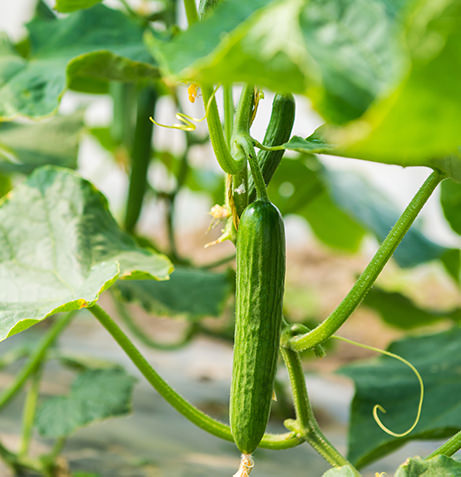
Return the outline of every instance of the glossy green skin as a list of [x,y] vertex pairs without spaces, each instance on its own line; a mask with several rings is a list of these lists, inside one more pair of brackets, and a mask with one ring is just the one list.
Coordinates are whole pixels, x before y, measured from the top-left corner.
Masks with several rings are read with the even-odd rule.
[[[295,117],[295,101],[293,95],[289,94],[288,95],[276,94],[273,101],[271,115],[264,139],[263,144],[269,146],[276,146],[287,142],[290,138]],[[261,169],[266,185],[269,183],[283,156],[285,150],[275,151],[270,151],[260,150],[257,156],[258,163]],[[252,177],[249,177],[249,201],[252,202],[256,197],[255,189]]]
[[232,435],[237,446],[242,453],[251,454],[257,447],[265,431],[270,411],[280,338],[285,272],[285,238],[283,221],[277,208],[268,201],[258,200],[247,207],[241,216],[237,236],[236,326],[235,331],[233,368],[230,404],[230,422]]

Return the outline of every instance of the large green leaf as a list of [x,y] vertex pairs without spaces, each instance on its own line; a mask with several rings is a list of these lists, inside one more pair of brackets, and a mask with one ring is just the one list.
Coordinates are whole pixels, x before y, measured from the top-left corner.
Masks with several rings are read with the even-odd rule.
[[130,237],[119,229],[108,208],[106,199],[88,182],[69,170],[46,166],[35,171],[25,183],[15,189],[0,205],[0,340],[24,330],[55,312],[78,309],[95,303],[103,290],[107,288],[118,278],[142,279],[146,278],[167,279],[172,267],[166,257],[138,247]]
[[83,126],[83,116],[80,112],[72,115],[55,117],[50,120],[42,121],[38,123],[0,123],[0,172],[7,173],[14,172],[29,173],[37,167],[49,164],[72,168],[76,168],[79,141]]
[[459,87],[459,78],[461,74],[461,5],[460,1],[444,0],[435,3],[419,0],[409,16],[402,42],[406,49],[407,63],[402,81],[396,88],[385,95],[370,108],[361,120],[334,135],[337,142],[347,156],[407,166],[427,165],[441,169],[450,176],[461,180],[461,156],[455,154],[460,151],[459,125],[461,121],[461,91]]
[[4,37],[0,43],[0,118],[7,119],[20,115],[34,117],[48,115],[56,110],[61,96],[69,84],[84,82],[86,89],[91,90],[92,81],[99,87],[101,81],[115,80],[130,81],[155,79],[159,73],[142,41],[143,29],[134,21],[119,11],[97,5],[90,9],[80,11],[61,19],[51,20],[36,18],[27,25],[30,37],[30,56],[26,59],[20,56]]
[[402,329],[411,329],[432,324],[441,320],[451,320],[457,323],[461,324],[461,307],[447,311],[435,310],[419,307],[411,300],[406,296],[397,292],[390,292],[377,287],[373,287],[364,299],[363,304],[377,312],[384,321],[392,326]]
[[334,122],[343,122],[361,115],[376,95],[394,82],[400,65],[394,33],[394,23],[395,9],[388,8],[389,3],[382,0],[289,0],[272,2],[268,0],[260,0],[249,2],[245,0],[229,1],[224,0],[216,8],[213,13],[165,46],[153,40],[152,50],[165,72],[177,80],[192,80],[205,83],[247,82],[282,92],[307,93],[313,97],[316,106],[325,117]]
[[81,9],[85,9],[97,4],[103,0],[56,0],[55,9],[60,12],[67,13],[75,11]]
[[438,456],[427,460],[425,460],[419,457],[408,459],[405,463],[400,466],[395,475],[395,477],[461,477],[461,462],[457,461],[452,458],[445,456]]
[[54,438],[66,437],[79,428],[98,420],[129,413],[131,409],[131,397],[135,379],[127,374],[122,368],[115,369],[89,370],[79,375],[73,383],[69,395],[52,397],[45,400],[37,410],[36,423],[39,432],[43,437]]
[[139,281],[119,282],[118,287],[126,300],[139,302],[147,311],[171,316],[184,315],[193,318],[197,318],[205,316],[220,316],[225,303],[228,299],[232,290],[232,279],[228,273],[216,273],[205,270],[177,267],[166,282]]
[[375,404],[381,404],[388,412],[382,415],[383,423],[395,432],[401,432],[407,429],[416,415],[419,393],[419,385],[413,373],[398,360],[387,357],[382,357],[376,360],[346,366],[339,371],[355,381],[356,392],[352,402],[349,435],[349,458],[355,464],[362,466],[390,452],[412,439],[430,439],[448,436],[461,429],[461,383],[459,371],[461,367],[461,328],[454,328],[437,334],[406,338],[393,343],[389,348],[390,351],[403,357],[412,363],[420,373],[424,382],[425,396],[420,420],[413,432],[404,437],[398,438],[388,435],[379,428],[372,417],[372,409]]
[[[452,229],[461,236],[461,184],[455,182],[450,180],[445,180],[441,186],[441,203],[444,214]],[[460,247],[461,249],[461,242]]]

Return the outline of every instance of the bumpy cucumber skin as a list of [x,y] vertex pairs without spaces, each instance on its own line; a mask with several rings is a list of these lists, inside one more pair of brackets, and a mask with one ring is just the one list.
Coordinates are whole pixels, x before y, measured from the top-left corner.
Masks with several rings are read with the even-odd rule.
[[285,237],[283,221],[277,208],[268,201],[258,200],[247,207],[241,216],[237,236],[236,326],[235,331],[233,368],[230,403],[230,422],[232,435],[237,446],[242,453],[251,454],[257,447],[265,431],[270,411],[280,338],[285,272]]
[[[272,106],[272,112],[263,142],[264,145],[271,146],[281,145],[289,140],[292,130],[295,117],[295,101],[293,95],[289,94],[284,95],[280,94],[275,94]],[[260,150],[257,156],[258,163],[261,169],[266,184],[269,183],[283,156],[284,151],[270,151]],[[256,198],[256,194],[252,177],[249,177],[249,201],[252,202]]]

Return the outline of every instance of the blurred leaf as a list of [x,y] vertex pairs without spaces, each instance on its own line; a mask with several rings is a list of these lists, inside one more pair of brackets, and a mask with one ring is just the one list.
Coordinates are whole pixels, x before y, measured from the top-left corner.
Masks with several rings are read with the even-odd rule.
[[364,228],[342,210],[332,201],[321,174],[321,166],[314,156],[302,156],[299,158],[293,159],[285,157],[277,169],[269,185],[269,194],[272,200],[284,215],[295,214],[302,216],[309,224],[316,237],[324,243],[331,247],[350,252],[357,252],[365,232]]
[[456,249],[447,249],[441,257],[440,259],[443,265],[447,272],[454,280],[458,285],[461,285],[461,249],[460,248]]
[[[349,171],[336,171],[329,169],[325,169],[325,177],[329,184],[332,196],[338,205],[374,234],[378,241],[382,242],[398,219],[401,213],[393,203],[392,199],[387,196],[360,175]],[[417,222],[410,229],[394,253],[394,258],[401,267],[412,267],[441,257],[446,249],[426,237],[419,229]]]
[[352,402],[349,435],[349,457],[352,463],[362,466],[387,454],[411,440],[418,439],[432,439],[450,436],[461,429],[461,382],[460,378],[461,360],[461,329],[457,327],[437,334],[405,338],[390,345],[389,351],[403,357],[413,364],[420,373],[424,382],[425,396],[420,420],[413,432],[405,437],[398,438],[388,435],[379,428],[372,416],[372,409],[375,404],[381,404],[388,412],[382,416],[383,423],[395,432],[402,432],[410,426],[416,413],[419,394],[419,385],[413,373],[399,361],[388,357],[381,357],[375,360],[354,364],[341,368],[339,372],[353,379],[355,383],[356,391]]
[[394,477],[453,477],[461,475],[461,463],[450,457],[444,456],[438,456],[427,460],[417,457],[409,459],[399,467]]
[[336,467],[329,470],[322,475],[322,477],[357,477],[357,473],[356,472],[352,467],[348,465],[349,466]]
[[377,312],[383,320],[388,324],[395,327],[406,330],[428,325],[441,320],[451,320],[457,323],[461,324],[461,309],[459,308],[448,311],[441,311],[424,308],[418,306],[407,297],[398,292],[389,292],[379,288],[373,287],[364,299],[363,304]]
[[343,122],[361,115],[377,94],[387,89],[394,81],[400,66],[400,61],[394,29],[396,11],[389,8],[388,2],[381,0],[356,0],[352,1],[324,0],[272,2],[268,0],[247,1],[243,0],[227,1],[223,0],[202,22],[196,24],[167,44],[152,41],[152,51],[165,72],[177,80],[195,81],[209,84],[218,83],[245,82],[281,92],[306,93],[312,97],[317,108],[328,120],[335,122]]
[[53,353],[48,353],[48,359],[57,359],[62,365],[74,370],[83,371],[90,370],[115,369],[119,369],[121,366],[113,362],[89,356],[65,352],[64,350],[58,350]]
[[461,235],[461,183],[456,183],[450,180],[445,180],[441,185],[441,203],[444,214],[451,227],[457,234]]
[[[0,173],[0,198],[7,194],[12,188],[12,185],[11,180],[9,176],[2,173]],[[1,150],[0,153],[1,155]]]
[[58,116],[49,120],[45,120],[38,123],[0,123],[0,171],[5,173],[18,172],[27,174],[37,167],[49,164],[72,168],[76,168],[77,164],[78,147],[81,133],[83,128],[83,116],[82,111],[68,116]]
[[419,0],[409,15],[405,30],[405,39],[402,43],[406,49],[407,60],[401,83],[393,90],[382,96],[366,113],[362,119],[333,135],[334,140],[346,155],[363,159],[409,166],[432,166],[440,169],[450,176],[461,180],[461,155],[455,156],[460,149],[459,125],[461,121],[461,91],[458,80],[461,73],[461,31],[459,27],[461,20],[461,3],[457,1],[443,0],[436,3]]
[[26,182],[16,188],[0,205],[0,341],[23,330],[59,311],[69,311],[92,305],[97,301],[101,292],[109,287],[119,278],[142,279],[146,278],[167,279],[172,267],[166,257],[136,246],[132,238],[120,230],[109,211],[105,197],[88,182],[69,170],[46,166],[35,171]]
[[173,316],[184,315],[194,319],[206,316],[218,316],[222,313],[224,305],[232,292],[232,280],[229,274],[223,273],[216,273],[204,270],[177,267],[167,282],[139,281],[132,281],[118,284],[118,288],[121,292],[124,299],[137,302],[147,311],[163,315]]
[[81,9],[85,9],[93,6],[101,2],[103,0],[56,0],[55,9],[60,12],[65,13],[69,13]]
[[[400,215],[400,211],[392,204],[392,200],[374,187],[364,178],[355,173],[347,171],[335,171],[321,165],[315,157],[303,154],[294,159],[285,157],[278,168],[269,186],[269,195],[284,215],[294,213],[303,217],[307,220],[317,238],[329,246],[343,251],[356,252],[366,231],[370,231],[378,240],[382,242]],[[394,257],[401,267],[411,267],[440,257],[448,250],[425,237],[416,224],[411,228],[395,252]]]
[[125,81],[154,80],[158,75],[158,71],[142,41],[143,29],[134,21],[119,11],[97,5],[90,9],[77,12],[61,19],[47,20],[36,16],[27,26],[30,37],[30,56],[26,59],[22,58],[4,36],[0,41],[0,118],[6,119],[22,116],[38,117],[48,115],[54,112],[66,87],[73,83],[84,82],[86,91],[91,91],[91,83],[95,80],[96,91],[100,91],[102,82],[113,80]]
[[39,432],[43,437],[52,438],[66,437],[79,428],[98,420],[126,414],[131,411],[131,398],[135,379],[127,374],[123,369],[88,370],[79,375],[72,385],[70,394],[66,396],[59,396],[46,399],[37,410],[36,423]]

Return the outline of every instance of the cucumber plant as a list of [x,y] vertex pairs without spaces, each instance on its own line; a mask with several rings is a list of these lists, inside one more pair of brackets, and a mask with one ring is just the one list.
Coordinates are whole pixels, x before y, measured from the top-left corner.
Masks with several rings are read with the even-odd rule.
[[[452,456],[461,448],[461,409],[459,405],[460,303],[451,310],[421,309],[403,294],[380,289],[374,283],[392,256],[401,268],[436,262],[459,293],[461,281],[461,246],[444,246],[426,237],[414,223],[425,204],[442,181],[441,205],[449,226],[459,235],[461,163],[459,135],[461,108],[460,2],[445,0],[436,5],[426,0],[407,0],[393,3],[383,0],[257,0],[200,0],[167,1],[136,7],[126,0],[110,8],[100,0],[57,0],[55,6],[39,0],[24,39],[16,43],[3,35],[0,44],[0,267],[0,340],[7,339],[46,319],[55,320],[38,343],[4,352],[0,367],[27,360],[10,385],[0,395],[1,410],[29,384],[23,410],[21,444],[17,451],[0,442],[0,456],[15,475],[64,476],[59,457],[73,431],[96,420],[128,413],[134,381],[121,367],[86,356],[74,356],[54,343],[84,309],[102,325],[149,384],[178,412],[205,432],[231,443],[243,454],[237,476],[247,477],[254,467],[253,454],[259,448],[286,450],[307,443],[326,461],[325,477],[358,476],[361,468],[413,438],[449,438],[424,458],[410,458],[397,469],[396,476],[459,475],[461,463]],[[389,358],[339,371],[355,380],[357,389],[351,411],[349,452],[345,457],[323,434],[309,400],[302,359],[310,350],[317,359],[329,352],[332,339],[380,351],[336,334],[361,303],[377,311],[391,325],[408,330],[445,319],[442,332],[403,338],[381,353]],[[297,214],[309,223],[315,236],[329,247],[356,253],[367,232],[378,239],[380,246],[342,301],[325,319],[301,323],[291,319],[285,285],[286,264],[284,215]],[[162,351],[179,349],[201,334],[234,342],[228,425],[206,414],[177,393],[155,370],[133,341]],[[201,265],[183,252],[176,227],[177,197],[185,189],[206,194],[220,204],[212,208],[213,219],[223,222],[223,234],[216,242],[230,241],[236,249],[230,256]],[[430,169],[426,179],[401,215],[359,177],[334,171],[322,161],[322,155]],[[78,147],[83,129],[115,159],[112,166],[127,177],[127,197],[120,223],[115,219],[103,194],[76,172]],[[85,129],[82,110],[67,115],[55,113],[66,90],[110,97],[114,105],[112,123]],[[137,300],[150,313],[185,317],[188,327],[176,343],[156,339],[138,324],[125,304]],[[40,384],[51,359],[79,373],[67,394],[45,399]],[[276,378],[281,356],[290,380],[292,408],[285,405],[285,433],[266,433],[273,396],[286,401],[287,391]],[[326,124],[301,136],[293,135],[296,95],[307,98]],[[166,240],[140,235],[143,206],[151,199],[163,204]],[[155,134],[164,126],[183,130],[185,147],[180,154],[162,148]],[[192,149],[209,141],[221,172],[194,166]],[[251,126],[261,120],[259,107],[265,93],[274,92],[271,116],[262,139],[253,137]],[[99,303],[100,295],[111,287],[113,306],[130,333],[130,338]],[[166,98],[175,106],[181,125],[161,124],[159,104]],[[183,96],[185,82],[191,102],[203,98],[203,118],[190,117]],[[54,442],[40,457],[30,451],[34,431]],[[149,174],[153,169],[169,176],[169,183],[151,185]],[[222,328],[211,327],[201,317],[228,315]],[[235,276],[235,325],[229,302]],[[188,25],[182,32],[177,22],[184,7]],[[384,402],[398,405],[381,421]],[[408,365],[418,377],[410,382],[401,363]],[[202,119],[208,125],[206,138],[195,127]],[[413,425],[402,433],[410,413],[417,414]],[[55,118],[34,123],[16,118],[38,119],[56,114]],[[231,266],[227,272],[214,270],[220,266]]]

